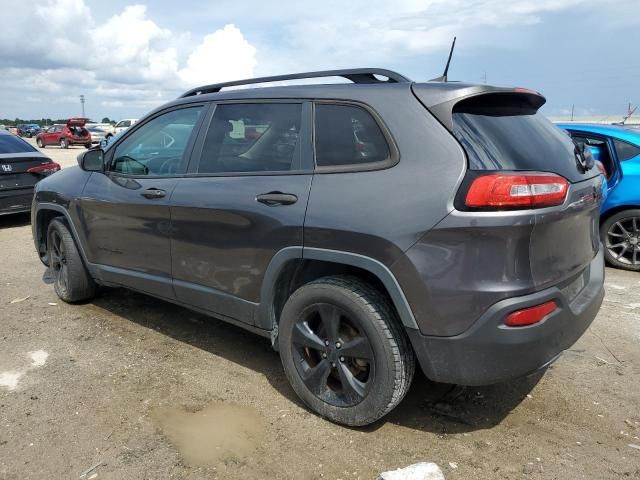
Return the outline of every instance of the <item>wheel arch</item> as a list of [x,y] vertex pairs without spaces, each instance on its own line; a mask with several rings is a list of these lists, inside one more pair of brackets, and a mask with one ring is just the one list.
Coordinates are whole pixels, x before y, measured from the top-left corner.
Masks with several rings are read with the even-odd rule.
[[626,210],[631,210],[640,209],[640,205],[635,204],[623,204],[621,205],[617,205],[609,209],[605,212],[601,212],[600,223],[601,225],[605,222],[611,217],[616,214]]
[[36,206],[35,217],[32,221],[33,223],[33,239],[39,256],[42,263],[48,266],[46,262],[46,237],[49,225],[54,218],[62,218],[68,228],[84,263],[88,268],[89,264],[82,246],[78,239],[79,238],[73,222],[67,210],[59,204],[41,203]]
[[297,288],[318,278],[330,275],[343,274],[355,275],[374,285],[389,298],[405,328],[418,329],[417,325],[409,304],[399,284],[389,269],[383,264],[375,259],[354,253],[315,248],[291,247],[282,250],[274,256],[265,274],[260,297],[260,304],[256,312],[255,325],[266,330],[275,330],[282,308],[289,297]]

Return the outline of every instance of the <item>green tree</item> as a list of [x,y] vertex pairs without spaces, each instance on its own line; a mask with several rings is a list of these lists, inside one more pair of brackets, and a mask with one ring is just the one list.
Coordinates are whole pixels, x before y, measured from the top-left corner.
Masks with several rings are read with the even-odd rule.
[[103,117],[101,123],[111,123],[111,121],[108,117],[104,117],[104,119]]

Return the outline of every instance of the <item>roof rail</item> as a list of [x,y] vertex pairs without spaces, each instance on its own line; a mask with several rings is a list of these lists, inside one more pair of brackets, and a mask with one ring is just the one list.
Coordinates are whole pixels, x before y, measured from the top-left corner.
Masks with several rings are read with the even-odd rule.
[[[217,93],[223,88],[227,87],[263,83],[310,78],[335,77],[343,77],[357,84],[392,83],[401,83],[412,82],[408,78],[396,72],[390,70],[377,68],[361,68],[357,69],[331,70],[263,77],[233,81],[203,86],[192,89],[183,94],[178,98],[183,98],[191,96],[209,93]],[[375,75],[387,77],[387,80],[380,80]]]

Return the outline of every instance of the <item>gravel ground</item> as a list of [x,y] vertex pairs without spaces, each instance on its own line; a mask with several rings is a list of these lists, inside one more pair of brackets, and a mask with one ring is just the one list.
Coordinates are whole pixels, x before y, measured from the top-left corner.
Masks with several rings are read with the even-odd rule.
[[[374,479],[379,472],[422,461],[438,463],[448,480],[477,478],[586,479],[640,479],[640,449],[629,445],[640,445],[640,274],[607,269],[607,293],[603,307],[590,330],[543,375],[506,384],[458,391],[443,402],[432,402],[444,389],[418,376],[408,396],[388,417],[368,428],[352,429],[333,425],[308,412],[295,397],[267,340],[232,326],[149,297],[117,289],[104,289],[94,301],[80,305],[65,305],[42,279],[44,269],[34,254],[28,216],[0,217],[0,399],[0,480],[56,478],[115,479],[226,478]],[[82,148],[63,150],[53,147],[45,150],[55,160],[70,166]]]

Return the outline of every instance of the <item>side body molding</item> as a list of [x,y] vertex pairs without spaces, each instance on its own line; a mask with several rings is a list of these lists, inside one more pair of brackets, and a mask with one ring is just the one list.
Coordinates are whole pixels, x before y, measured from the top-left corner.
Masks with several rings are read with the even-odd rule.
[[296,259],[303,259],[316,260],[352,266],[366,270],[377,277],[386,288],[405,328],[418,329],[415,318],[407,300],[400,286],[391,271],[382,263],[372,258],[354,253],[325,249],[305,247],[288,247],[277,253],[272,260],[266,272],[261,292],[260,308],[256,310],[255,323],[257,327],[270,330],[274,327],[274,321],[272,307],[272,300],[276,294],[275,290],[276,280],[288,261]]

